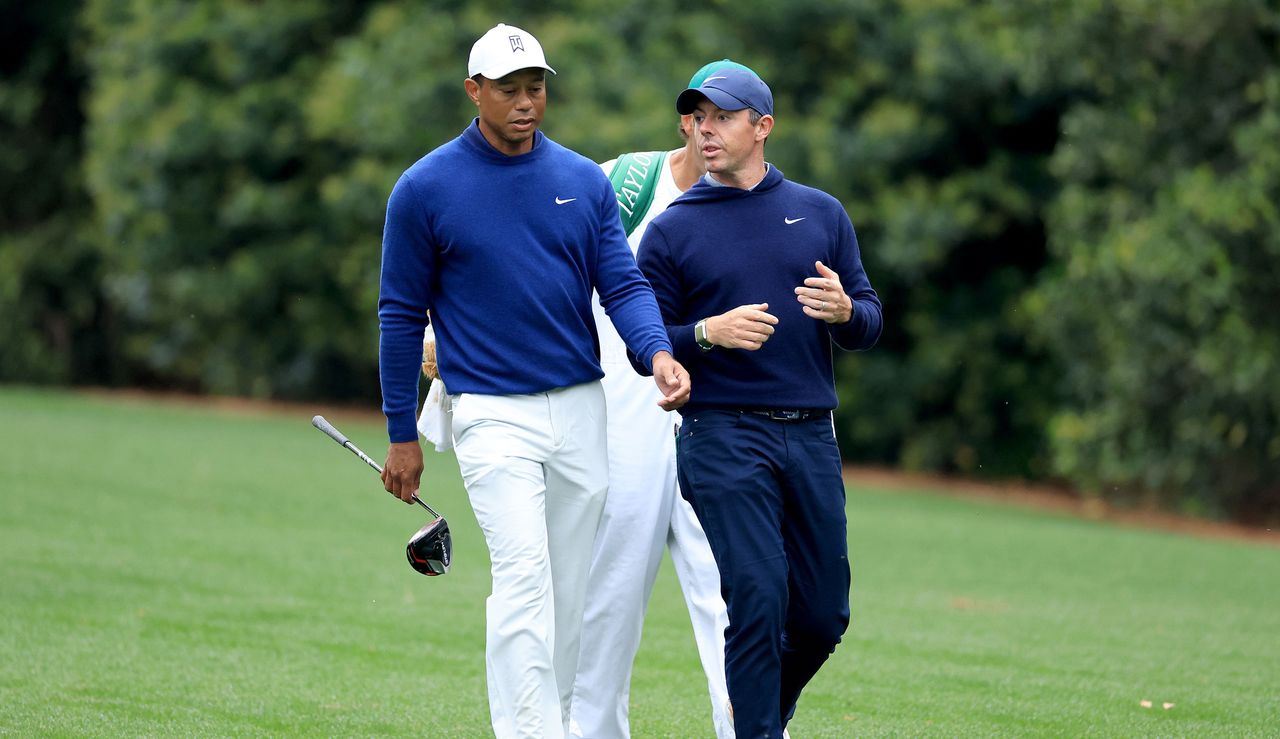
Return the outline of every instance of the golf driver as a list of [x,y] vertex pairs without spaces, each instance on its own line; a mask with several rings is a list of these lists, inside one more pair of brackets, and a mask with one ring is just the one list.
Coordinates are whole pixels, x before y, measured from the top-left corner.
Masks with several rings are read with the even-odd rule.
[[[415,494],[412,499],[434,516],[434,520],[425,525],[411,538],[406,547],[406,555],[411,566],[417,571],[428,576],[446,575],[450,567],[452,544],[449,528],[446,519],[431,508]],[[315,415],[312,420],[312,424],[342,446],[349,450],[381,475],[383,469],[379,464],[369,457],[321,415]]]

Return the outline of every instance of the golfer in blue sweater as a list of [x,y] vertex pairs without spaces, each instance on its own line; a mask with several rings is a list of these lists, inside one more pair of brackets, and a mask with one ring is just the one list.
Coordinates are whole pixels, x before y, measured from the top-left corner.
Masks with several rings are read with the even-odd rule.
[[677,97],[677,112],[691,115],[708,173],[650,224],[638,249],[638,263],[653,286],[676,357],[696,379],[677,440],[679,487],[698,515],[717,561],[730,622],[726,634],[726,672],[736,734],[740,739],[781,738],[802,690],[836,647],[849,622],[850,569],[847,554],[844,486],[831,413],[837,403],[833,379],[832,345],[853,351],[873,347],[882,330],[881,304],[863,269],[854,230],[840,202],[823,192],[791,182],[764,160],[764,146],[774,124],[772,93],[752,71],[725,68]]
[[656,377],[664,410],[678,407],[689,397],[689,376],[674,359],[651,288],[639,272],[624,234],[612,185],[595,163],[555,143],[538,131],[546,103],[546,73],[553,73],[536,38],[519,28],[499,24],[474,43],[464,87],[480,113],[462,135],[426,155],[405,172],[389,197],[384,234],[380,300],[380,374],[390,443],[383,479],[387,490],[408,503],[418,489],[423,466],[415,420],[423,334],[429,310],[439,351],[439,374],[453,394],[452,441],[471,504],[489,548],[493,589],[486,610],[486,668],[492,726],[496,737],[562,737],[566,733],[593,545],[607,491],[606,414],[592,305],[592,289],[630,350]]

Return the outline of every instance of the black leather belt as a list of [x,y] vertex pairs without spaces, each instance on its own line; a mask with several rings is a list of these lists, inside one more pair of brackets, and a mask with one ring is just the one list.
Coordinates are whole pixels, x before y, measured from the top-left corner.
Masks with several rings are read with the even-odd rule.
[[812,410],[798,409],[796,410],[747,410],[743,412],[768,418],[772,420],[781,421],[802,421],[828,417],[829,411],[823,410]]

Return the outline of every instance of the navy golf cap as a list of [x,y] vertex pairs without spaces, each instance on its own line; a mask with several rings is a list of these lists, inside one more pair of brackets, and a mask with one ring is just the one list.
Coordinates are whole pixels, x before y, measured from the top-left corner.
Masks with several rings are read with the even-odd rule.
[[769,88],[760,77],[747,69],[726,66],[703,79],[700,86],[687,88],[677,97],[676,108],[679,114],[686,115],[692,113],[703,96],[722,110],[733,111],[750,108],[763,115],[773,115],[773,98]]
[[695,88],[699,87],[706,78],[711,76],[717,72],[729,68],[739,69],[755,74],[755,71],[746,66],[727,58],[720,60],[710,62],[695,72],[686,87]]

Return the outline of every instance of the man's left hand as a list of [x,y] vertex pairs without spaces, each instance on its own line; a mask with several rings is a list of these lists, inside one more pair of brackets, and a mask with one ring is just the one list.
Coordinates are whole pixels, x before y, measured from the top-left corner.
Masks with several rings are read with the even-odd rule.
[[682,406],[690,399],[691,385],[689,375],[682,365],[669,353],[665,351],[660,351],[653,356],[651,364],[654,378],[659,389],[665,397],[657,403],[662,408],[668,411],[676,409]]
[[846,323],[851,319],[853,312],[853,302],[843,290],[839,275],[818,260],[815,267],[820,276],[805,278],[803,286],[795,288],[795,293],[804,313],[809,317],[822,320],[829,324]]

